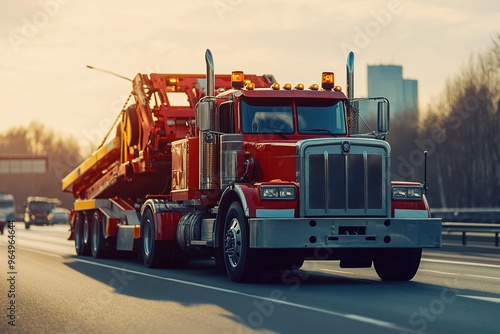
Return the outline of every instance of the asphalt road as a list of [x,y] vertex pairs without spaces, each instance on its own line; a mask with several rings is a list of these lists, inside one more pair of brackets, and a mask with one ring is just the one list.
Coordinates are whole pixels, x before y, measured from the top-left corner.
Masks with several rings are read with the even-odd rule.
[[[446,243],[440,251],[425,251],[419,271],[413,281],[393,283],[381,282],[373,269],[341,269],[337,262],[307,261],[301,270],[269,273],[257,284],[238,284],[230,282],[225,276],[215,274],[212,260],[193,260],[187,270],[148,269],[132,258],[98,260],[88,257],[75,257],[73,242],[68,240],[68,226],[33,227],[27,230],[19,223],[10,238],[7,230],[0,238],[0,260],[3,279],[0,289],[0,304],[1,314],[0,333],[268,333],[500,333],[500,249],[488,244],[462,246],[457,242]],[[16,247],[9,250],[9,241]]]

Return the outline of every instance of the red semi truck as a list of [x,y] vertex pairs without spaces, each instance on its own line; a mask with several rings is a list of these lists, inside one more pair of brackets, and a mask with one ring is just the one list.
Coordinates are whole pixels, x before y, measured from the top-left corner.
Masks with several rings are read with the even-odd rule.
[[389,129],[389,101],[384,98],[367,99],[378,103],[378,130],[364,135],[357,133],[358,99],[353,98],[353,53],[349,55],[347,65],[347,97],[335,83],[333,72],[323,72],[321,85],[279,85],[272,75],[249,75],[239,71],[226,75],[215,75],[212,53],[206,50],[207,75],[165,74],[137,74],[133,82],[134,103],[122,110],[113,138],[62,180],[62,190],[73,193],[75,199],[72,230],[77,255],[112,256],[114,250],[137,252],[147,268],[185,266],[191,257],[214,257],[217,271],[224,271],[233,282],[255,282],[265,270],[299,268],[305,259],[340,260],[341,267],[356,268],[373,266],[382,280],[411,280],[418,270],[422,249],[441,247],[441,220],[431,218],[423,184],[416,182],[399,182],[390,180],[391,148],[384,139]]

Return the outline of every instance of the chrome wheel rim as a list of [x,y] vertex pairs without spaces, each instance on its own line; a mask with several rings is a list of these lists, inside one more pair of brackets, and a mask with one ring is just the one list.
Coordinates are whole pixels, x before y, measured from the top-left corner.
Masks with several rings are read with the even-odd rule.
[[230,226],[226,233],[225,244],[224,250],[230,265],[234,268],[238,266],[241,258],[242,243],[241,232],[241,227],[239,222],[237,218],[233,218],[231,221]]

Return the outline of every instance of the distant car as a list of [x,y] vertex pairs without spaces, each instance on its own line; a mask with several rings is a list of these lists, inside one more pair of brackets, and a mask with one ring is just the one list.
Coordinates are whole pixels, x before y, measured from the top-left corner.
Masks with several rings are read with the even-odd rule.
[[59,207],[57,207],[53,209],[49,215],[49,224],[52,225],[60,223],[67,224],[69,224],[70,220],[70,214],[68,209]]

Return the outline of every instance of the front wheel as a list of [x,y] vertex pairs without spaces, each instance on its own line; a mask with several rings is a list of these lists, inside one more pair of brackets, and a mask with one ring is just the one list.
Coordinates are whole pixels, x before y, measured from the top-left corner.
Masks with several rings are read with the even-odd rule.
[[247,219],[244,215],[241,205],[235,201],[230,206],[226,216],[224,227],[225,236],[224,245],[224,260],[227,273],[232,282],[253,282],[259,279],[262,272],[262,266],[259,266],[259,258],[256,250],[249,247],[249,228]]
[[421,247],[414,249],[390,249],[382,251],[373,261],[375,269],[381,280],[386,281],[409,281],[414,277],[419,267],[422,251]]

